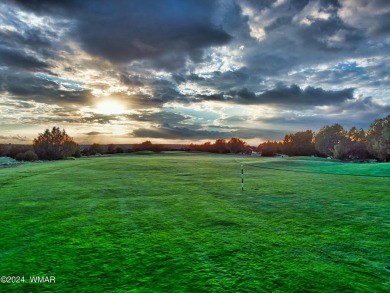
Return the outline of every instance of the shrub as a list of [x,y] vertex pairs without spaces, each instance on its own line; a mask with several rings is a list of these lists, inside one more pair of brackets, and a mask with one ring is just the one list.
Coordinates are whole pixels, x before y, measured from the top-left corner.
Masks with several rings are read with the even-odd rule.
[[15,157],[16,160],[19,161],[24,161],[24,153],[18,153]]
[[38,158],[37,154],[33,151],[30,150],[23,153],[18,153],[15,158],[18,161],[37,161],[38,159]]
[[30,150],[33,150],[32,146],[24,145],[12,145],[9,149],[6,155],[9,157],[16,159],[16,156],[20,153],[24,153]]
[[81,157],[81,153],[80,149],[77,149],[73,155],[75,158],[80,158]]
[[31,151],[26,151],[24,154],[24,161],[37,161],[38,159],[38,157],[36,153],[35,152],[30,150]]

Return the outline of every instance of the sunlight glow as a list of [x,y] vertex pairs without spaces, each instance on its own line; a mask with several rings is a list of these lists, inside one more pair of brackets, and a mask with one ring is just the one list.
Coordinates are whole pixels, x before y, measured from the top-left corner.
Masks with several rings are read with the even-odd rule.
[[125,107],[121,104],[118,102],[114,101],[110,101],[106,100],[98,104],[93,110],[94,113],[107,115],[118,114],[123,114],[127,111]]

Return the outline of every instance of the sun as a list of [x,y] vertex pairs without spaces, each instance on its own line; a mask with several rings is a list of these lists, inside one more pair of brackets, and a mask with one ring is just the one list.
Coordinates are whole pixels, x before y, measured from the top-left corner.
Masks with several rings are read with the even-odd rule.
[[98,104],[97,104],[93,111],[94,112],[98,114],[112,115],[113,114],[123,114],[126,112],[126,108],[120,103],[116,101],[104,101]]

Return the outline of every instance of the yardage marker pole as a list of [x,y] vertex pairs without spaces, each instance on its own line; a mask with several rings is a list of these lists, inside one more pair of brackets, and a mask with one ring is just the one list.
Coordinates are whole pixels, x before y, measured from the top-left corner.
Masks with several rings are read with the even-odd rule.
[[241,187],[242,187],[242,191],[244,191],[244,172],[243,165],[241,165],[241,177],[242,181],[241,184],[242,182]]

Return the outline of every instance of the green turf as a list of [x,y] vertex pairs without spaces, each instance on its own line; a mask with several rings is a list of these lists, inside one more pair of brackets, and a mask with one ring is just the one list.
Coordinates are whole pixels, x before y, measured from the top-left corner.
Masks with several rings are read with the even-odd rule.
[[244,159],[243,162],[246,167],[253,168],[258,168],[271,169],[285,171],[292,171],[310,173],[334,174],[343,175],[361,176],[384,177],[390,177],[390,168],[389,164],[367,163],[360,163],[340,161],[314,157],[289,157],[285,158],[262,158],[255,160],[252,158]]
[[[0,170],[0,276],[55,276],[56,284],[31,284],[28,279],[25,284],[0,284],[0,291],[9,292],[206,292],[389,292],[390,284],[390,236],[390,177],[372,177],[389,175],[390,164],[345,164],[315,159],[305,160],[301,158],[269,159],[224,155],[167,153],[163,154],[126,155],[31,164]],[[241,191],[240,164],[245,170],[245,191]],[[367,176],[338,175],[344,173]],[[287,170],[300,170],[306,172],[293,172]]]

